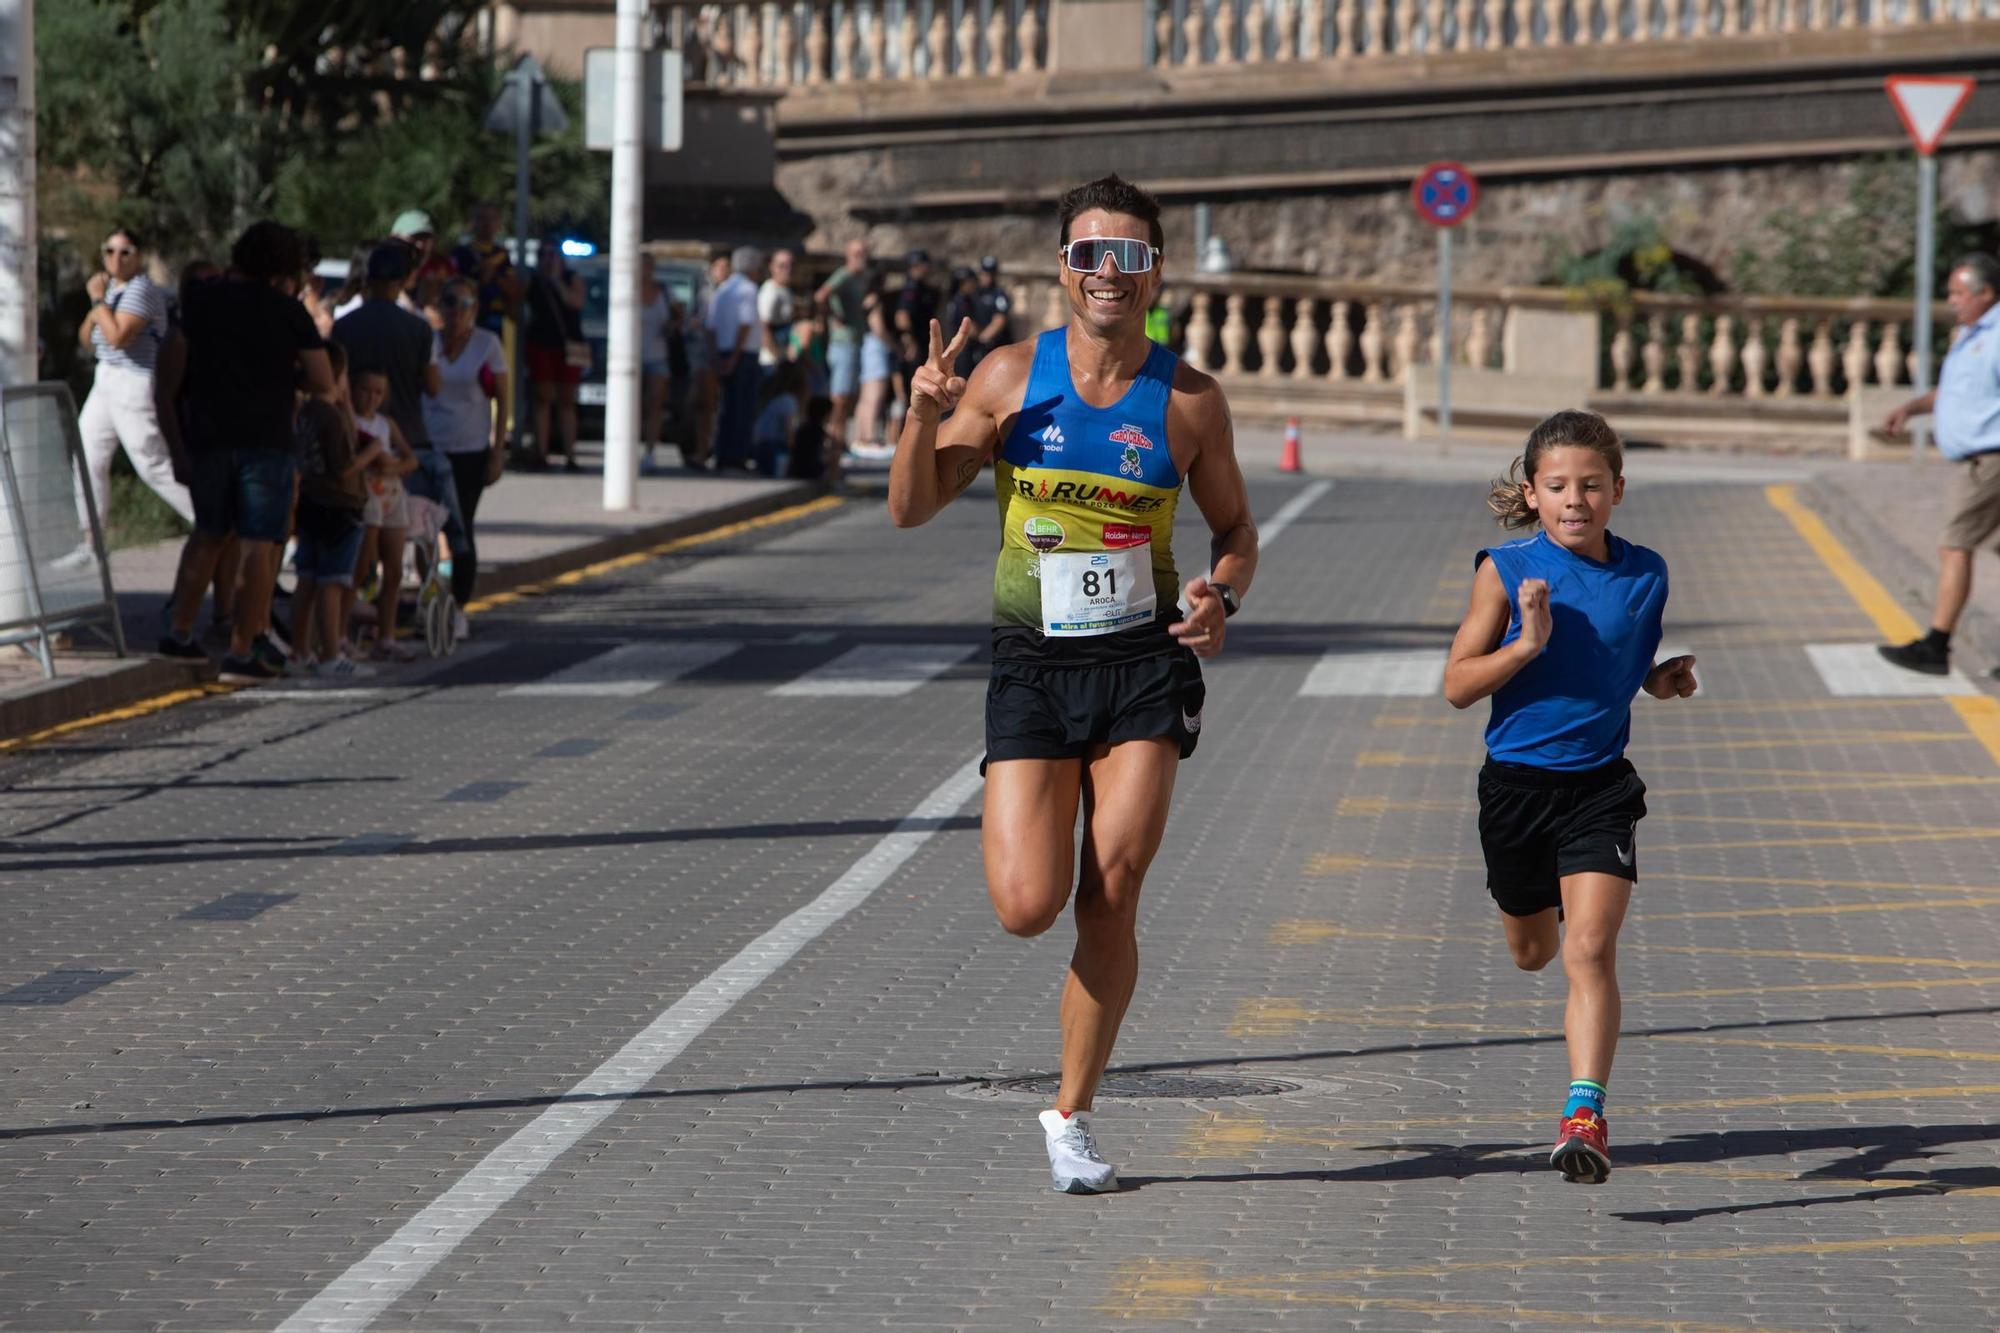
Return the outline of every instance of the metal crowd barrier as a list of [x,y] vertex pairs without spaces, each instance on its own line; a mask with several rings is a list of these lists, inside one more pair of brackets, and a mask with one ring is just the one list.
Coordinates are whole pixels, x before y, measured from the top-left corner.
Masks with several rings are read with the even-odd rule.
[[76,407],[66,384],[45,383],[0,389],[0,547],[0,645],[32,644],[46,678],[55,676],[51,639],[59,632],[88,628],[104,634],[119,657],[128,655],[112,585],[101,520],[84,461]]

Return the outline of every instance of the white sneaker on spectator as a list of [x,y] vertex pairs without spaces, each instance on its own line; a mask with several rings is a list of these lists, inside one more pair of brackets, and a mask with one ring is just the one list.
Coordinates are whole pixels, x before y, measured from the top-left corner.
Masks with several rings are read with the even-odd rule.
[[461,643],[470,639],[470,628],[469,619],[463,609],[454,609],[453,616],[453,639]]
[[1040,1112],[1039,1121],[1044,1130],[1054,1190],[1066,1193],[1092,1193],[1115,1192],[1120,1188],[1114,1167],[1104,1160],[1092,1136],[1087,1113],[1077,1112],[1068,1114],[1053,1109]]
[[376,674],[374,669],[357,663],[348,654],[342,653],[318,664],[313,673],[317,678],[342,681],[368,678]]

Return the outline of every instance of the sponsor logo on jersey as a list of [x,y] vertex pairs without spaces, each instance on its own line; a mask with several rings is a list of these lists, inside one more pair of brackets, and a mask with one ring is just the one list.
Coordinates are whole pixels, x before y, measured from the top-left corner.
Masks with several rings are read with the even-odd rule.
[[1047,478],[1033,479],[1016,476],[1015,483],[1017,491],[1023,498],[1038,502],[1067,503],[1102,509],[1116,509],[1138,514],[1154,512],[1168,504],[1168,498],[1141,495],[1110,488],[1094,482],[1061,481],[1051,486]]
[[1128,445],[1124,448],[1118,471],[1122,475],[1126,475],[1136,479],[1143,475],[1143,463],[1135,447]]
[[1052,518],[1036,516],[1027,519],[1023,525],[1024,536],[1028,544],[1038,552],[1049,552],[1058,549],[1066,538],[1066,533],[1061,524]]
[[1103,529],[1103,544],[1108,549],[1121,549],[1149,545],[1151,540],[1151,526],[1118,523],[1107,523]]
[[1139,428],[1128,423],[1110,434],[1110,442],[1149,451],[1154,448],[1153,441]]
[[1044,443],[1046,453],[1059,451],[1066,442],[1065,438],[1059,427],[1052,423],[1039,432],[1037,437]]

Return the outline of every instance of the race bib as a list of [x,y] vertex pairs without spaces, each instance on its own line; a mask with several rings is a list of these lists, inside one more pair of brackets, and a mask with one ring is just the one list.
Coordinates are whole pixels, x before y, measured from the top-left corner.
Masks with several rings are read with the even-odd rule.
[[1051,552],[1040,555],[1039,570],[1043,632],[1052,637],[1082,637],[1108,634],[1152,621],[1157,599],[1152,575],[1150,545],[1144,543],[1120,549],[1091,552]]

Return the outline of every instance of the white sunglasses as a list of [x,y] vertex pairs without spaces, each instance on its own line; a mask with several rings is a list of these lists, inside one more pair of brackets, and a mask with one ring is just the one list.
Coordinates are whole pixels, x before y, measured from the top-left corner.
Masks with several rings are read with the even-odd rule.
[[1094,237],[1073,239],[1060,251],[1069,269],[1081,273],[1096,273],[1108,254],[1119,272],[1128,275],[1143,273],[1151,270],[1160,251],[1148,242],[1133,238],[1111,237]]

